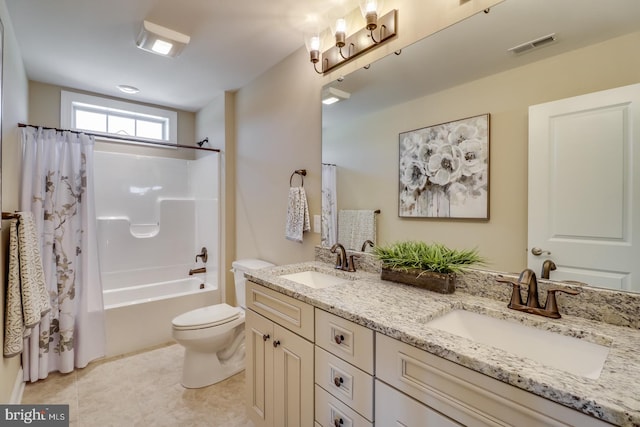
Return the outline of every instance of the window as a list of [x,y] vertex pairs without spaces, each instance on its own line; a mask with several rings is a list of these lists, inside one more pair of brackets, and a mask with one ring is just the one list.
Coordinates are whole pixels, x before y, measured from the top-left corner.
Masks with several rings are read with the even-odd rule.
[[88,131],[106,138],[110,136],[125,137],[131,137],[132,142],[157,141],[172,143],[177,143],[177,112],[132,103],[72,92],[61,91],[61,125],[66,128]]

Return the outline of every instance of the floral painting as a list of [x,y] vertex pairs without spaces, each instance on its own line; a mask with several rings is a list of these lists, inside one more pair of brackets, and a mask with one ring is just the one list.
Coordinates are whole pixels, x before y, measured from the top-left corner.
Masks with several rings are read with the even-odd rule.
[[399,134],[399,217],[423,217],[485,219],[489,218],[488,192],[489,188],[489,114],[477,116],[405,132]]

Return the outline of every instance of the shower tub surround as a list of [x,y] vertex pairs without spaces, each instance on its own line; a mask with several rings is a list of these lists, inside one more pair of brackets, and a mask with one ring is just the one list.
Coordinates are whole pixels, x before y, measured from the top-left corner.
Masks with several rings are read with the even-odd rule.
[[[332,271],[334,258],[322,248],[316,254],[329,262],[317,261],[262,269],[246,273],[250,280],[420,349],[534,394],[616,425],[627,426],[640,425],[640,332],[637,327],[640,308],[640,296],[612,291],[581,288],[585,293],[600,293],[600,300],[619,301],[622,307],[599,307],[604,313],[599,315],[591,305],[581,312],[582,316],[567,313],[570,298],[558,298],[563,318],[551,319],[515,312],[506,308],[510,293],[508,288],[495,282],[498,273],[484,272],[477,270],[463,276],[457,291],[450,295],[442,295],[413,287],[380,280],[374,260],[360,253],[360,270],[351,274],[351,280],[337,286],[321,289],[313,289],[278,276],[306,270]],[[609,353],[600,377],[595,380],[561,371],[489,346],[481,345],[426,326],[425,323],[451,310],[465,308],[496,313],[506,319],[515,319],[531,326],[581,338],[609,346]],[[620,309],[622,314],[612,317],[606,312]],[[517,275],[504,275],[517,280]]]
[[[217,153],[208,153],[195,158],[196,153],[183,153],[185,158],[146,156],[96,151],[95,158],[97,235],[103,293],[107,327],[107,357],[140,350],[171,341],[171,319],[181,313],[218,302],[222,298],[219,283],[219,159]],[[189,269],[206,266],[194,258],[206,246],[209,255],[206,275],[188,276]],[[172,150],[169,155],[181,154]],[[205,284],[205,289],[200,289],[200,284]]]

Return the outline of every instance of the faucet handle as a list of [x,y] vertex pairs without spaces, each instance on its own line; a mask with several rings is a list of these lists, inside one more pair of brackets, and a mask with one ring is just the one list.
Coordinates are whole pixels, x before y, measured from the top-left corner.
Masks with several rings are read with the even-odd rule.
[[563,292],[570,295],[577,295],[581,292],[571,289],[567,288],[552,288],[547,290],[547,299],[545,305],[545,309],[548,313],[549,317],[556,318],[560,318],[561,316],[558,309],[556,297],[556,292]]
[[357,259],[361,257],[358,255],[349,255],[348,260],[348,271],[350,272],[354,272],[356,271],[355,266],[354,259]]
[[520,284],[519,282],[506,279],[502,278],[502,276],[498,276],[501,278],[495,279],[499,282],[509,284],[513,286],[512,291],[511,300],[507,307],[511,308],[517,306],[522,306],[523,304],[520,291]]
[[206,247],[202,247],[200,254],[197,254],[195,257],[195,262],[199,261],[198,260],[198,258],[201,258],[204,264],[205,263],[206,263],[208,259],[208,253]]

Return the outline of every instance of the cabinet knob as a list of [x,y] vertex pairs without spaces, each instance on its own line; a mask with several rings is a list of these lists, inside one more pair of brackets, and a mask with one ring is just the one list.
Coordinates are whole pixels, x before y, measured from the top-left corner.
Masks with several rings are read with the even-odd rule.
[[337,344],[341,344],[344,340],[344,336],[341,334],[336,334],[334,337],[334,339]]
[[262,337],[263,341],[265,342],[270,339],[270,335],[268,334],[264,334]]
[[334,384],[338,387],[340,387],[343,382],[344,382],[342,377],[335,377],[334,380]]
[[280,341],[279,340],[275,340],[274,342],[273,340],[273,347],[275,348],[279,346],[280,345]]
[[334,418],[334,423],[333,423],[335,427],[339,427],[344,424],[344,422],[342,418],[336,418],[335,420]]

